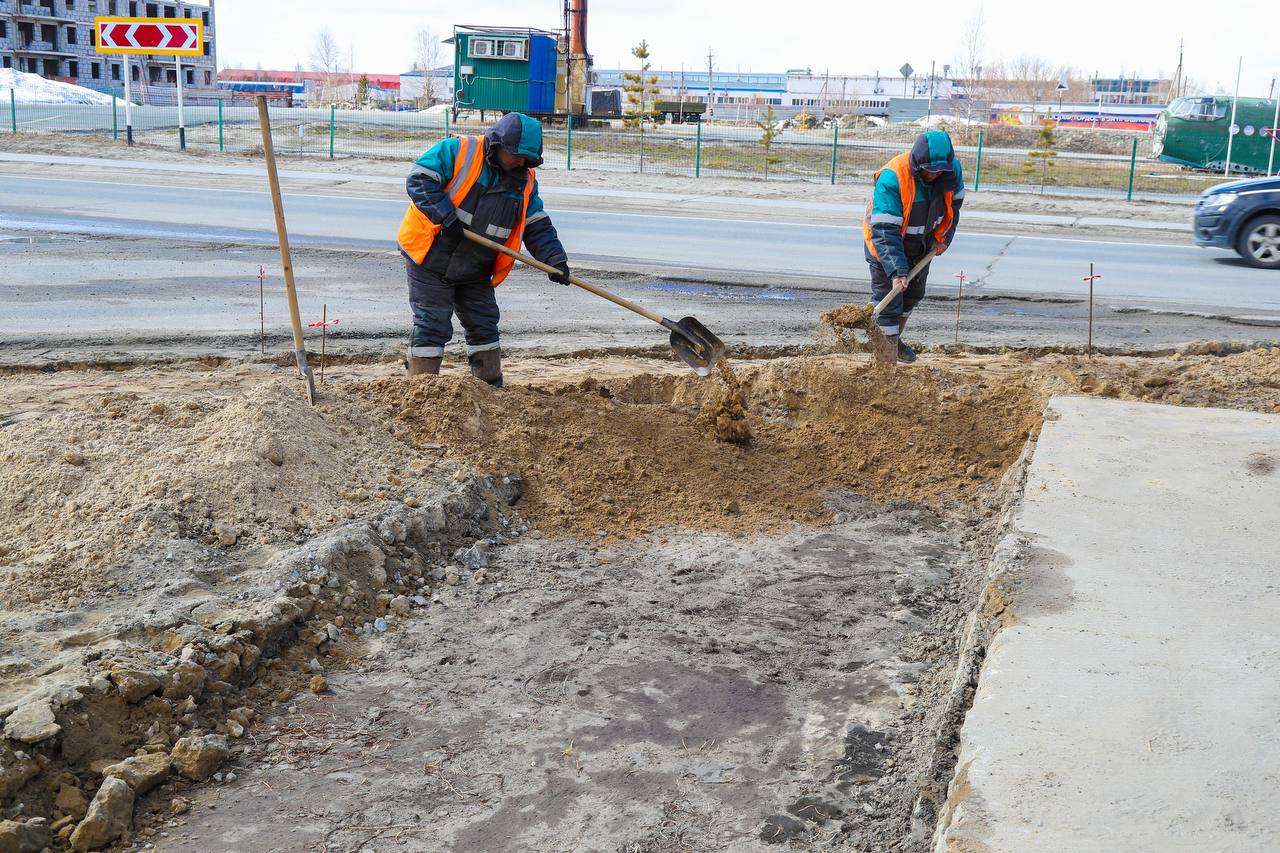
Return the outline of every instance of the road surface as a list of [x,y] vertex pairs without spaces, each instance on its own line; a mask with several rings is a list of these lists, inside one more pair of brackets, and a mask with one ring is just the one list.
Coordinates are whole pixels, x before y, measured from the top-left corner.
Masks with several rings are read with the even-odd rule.
[[[1102,276],[1098,292],[1108,298],[1252,311],[1280,311],[1280,281],[1274,273],[1250,269],[1229,255],[1180,244],[1089,240],[963,231],[952,250],[936,262],[930,278],[935,286],[951,285],[961,270],[985,293],[1080,296],[1087,290],[1083,280],[1091,262]],[[555,221],[570,254],[578,263],[619,264],[684,274],[711,271],[775,276],[790,287],[804,286],[797,278],[817,278],[828,288],[846,283],[850,290],[864,290],[867,274],[858,231],[850,225],[770,221],[767,206],[753,219],[578,209],[572,199],[554,208]],[[239,189],[6,175],[0,198],[0,232],[79,233],[257,244],[275,242],[270,199],[267,192]],[[405,205],[403,200],[312,192],[286,192],[285,205],[292,240],[299,245],[388,250]]]

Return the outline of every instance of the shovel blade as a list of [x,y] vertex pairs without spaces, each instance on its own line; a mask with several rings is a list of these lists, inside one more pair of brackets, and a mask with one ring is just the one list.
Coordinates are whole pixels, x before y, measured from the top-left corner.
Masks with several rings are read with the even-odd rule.
[[670,324],[670,346],[677,356],[692,368],[701,377],[709,376],[716,363],[726,355],[726,347],[722,341],[694,317],[688,316]]

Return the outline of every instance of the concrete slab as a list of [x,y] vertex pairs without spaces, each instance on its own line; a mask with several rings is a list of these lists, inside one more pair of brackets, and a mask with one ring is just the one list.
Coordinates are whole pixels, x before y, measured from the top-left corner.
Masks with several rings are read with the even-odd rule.
[[1014,851],[1280,851],[1280,501],[1280,417],[1234,411],[1181,408],[1095,399],[1055,398],[1028,475],[1024,498],[1000,551],[998,584],[1010,594],[1009,623],[991,642],[973,705],[963,726],[957,771],[934,843],[938,853]]

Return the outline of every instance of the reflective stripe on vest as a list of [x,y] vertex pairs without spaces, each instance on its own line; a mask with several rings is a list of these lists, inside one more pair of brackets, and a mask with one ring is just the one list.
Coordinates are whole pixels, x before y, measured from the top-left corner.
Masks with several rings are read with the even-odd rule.
[[[872,225],[883,216],[888,217],[882,214],[872,214],[875,197],[875,187],[882,173],[887,170],[892,171],[897,177],[902,204],[901,231],[904,237],[909,233],[923,234],[929,228],[925,226],[909,227],[910,217],[916,194],[916,183],[910,167],[910,152],[905,152],[894,157],[881,169],[874,174],[872,196],[868,203],[867,212],[864,218],[864,242],[872,257],[880,259],[872,237]],[[946,235],[954,222],[953,191],[947,191],[944,195],[945,213],[933,229],[936,244],[945,242]]]
[[[445,188],[452,202],[458,208],[479,179],[484,163],[484,143],[481,137],[459,137],[459,149],[454,168],[454,172]],[[398,231],[397,240],[402,250],[419,265],[423,262],[441,227],[433,222],[412,203],[410,203]],[[469,223],[470,215],[458,210],[459,218]]]
[[[520,251],[524,230],[526,225],[528,208],[536,178],[535,169],[529,168],[523,196],[519,219],[505,242],[506,247],[514,251]],[[497,257],[492,280],[494,288],[503,282],[510,272],[515,262],[513,258],[500,253]]]

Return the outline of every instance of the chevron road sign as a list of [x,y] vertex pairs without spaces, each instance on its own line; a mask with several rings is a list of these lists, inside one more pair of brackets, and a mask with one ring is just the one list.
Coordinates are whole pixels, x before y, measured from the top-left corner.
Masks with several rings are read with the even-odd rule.
[[127,144],[133,145],[131,81],[128,54],[174,56],[178,115],[179,147],[186,148],[181,56],[200,56],[204,53],[203,20],[187,18],[153,18],[95,17],[95,49],[97,53],[122,54],[124,62],[124,92]]
[[97,17],[94,22],[97,35],[96,53],[139,54],[184,56],[198,56],[203,54],[203,24],[201,19]]

